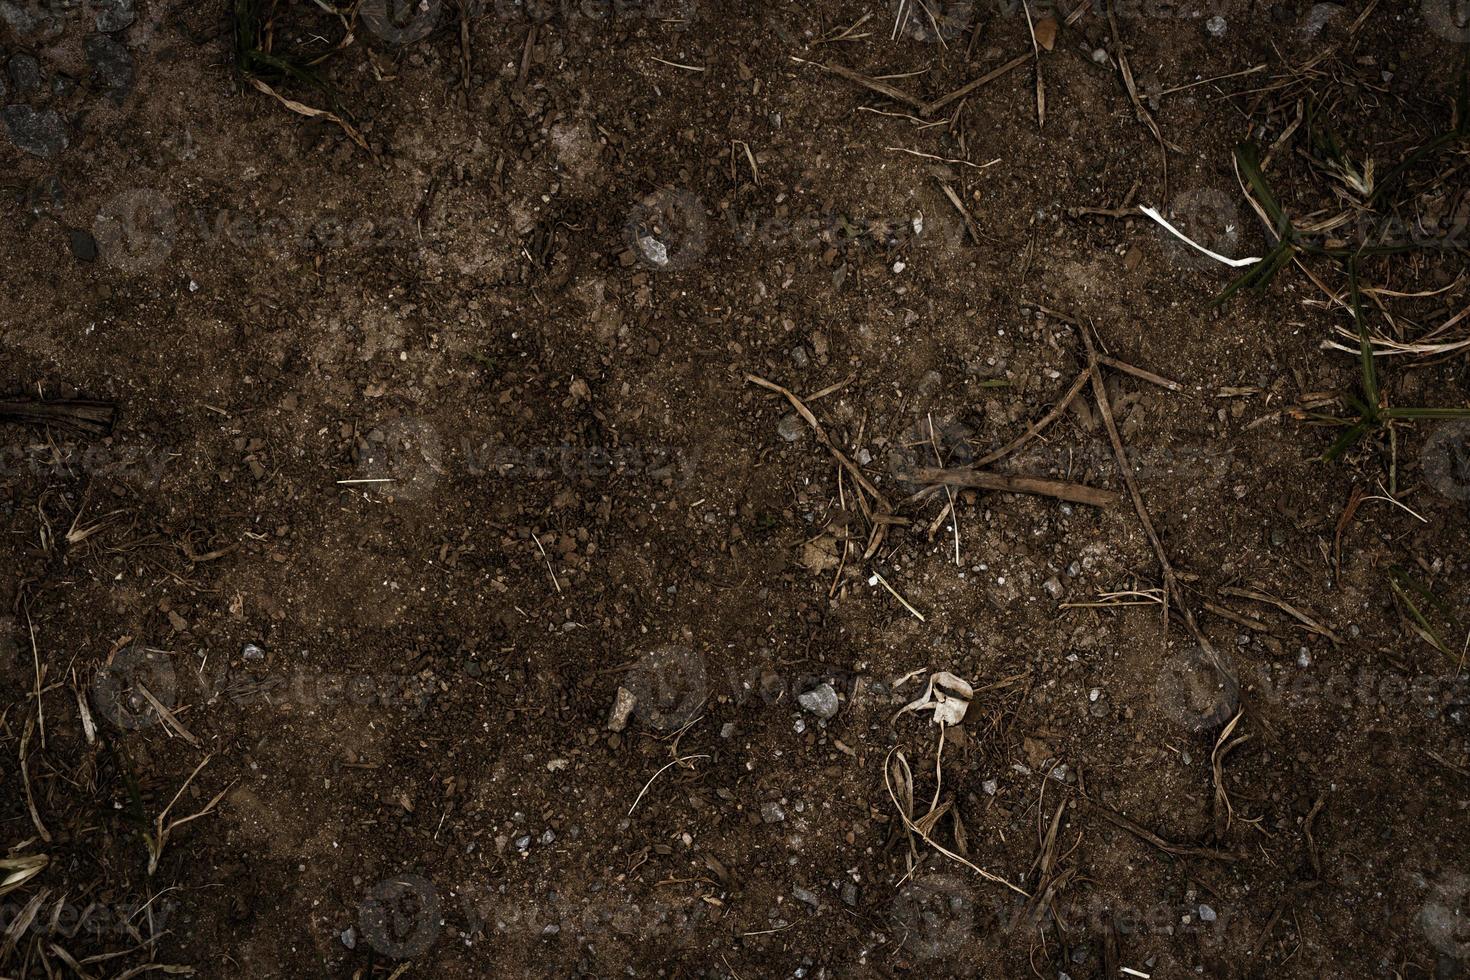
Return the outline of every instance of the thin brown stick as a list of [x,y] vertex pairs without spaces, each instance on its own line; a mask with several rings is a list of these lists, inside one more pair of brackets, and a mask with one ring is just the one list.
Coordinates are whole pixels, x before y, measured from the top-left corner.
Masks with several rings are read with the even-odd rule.
[[791,56],[793,61],[803,64],[809,64],[826,70],[856,84],[881,94],[890,99],[915,108],[923,112],[925,104],[922,100],[884,81],[839,65],[811,61]]
[[753,374],[746,373],[745,381],[783,395],[813,430],[819,441],[849,474],[858,486],[875,500],[884,514],[891,514],[893,509],[885,496],[868,480],[859,467],[848,458],[831,440],[820,423],[799,397],[785,387]]
[[[1115,453],[1120,472],[1147,536],[1161,566],[1164,581],[1163,614],[1167,623],[1170,599],[1177,591],[1177,583],[1171,562],[1155,530],[1146,505],[1134,479],[1131,464],[1117,428],[1099,365],[1098,353],[1087,328],[1079,325],[1078,332],[1087,351],[1089,370],[1096,398]],[[1213,648],[1199,631],[1192,614],[1187,607],[1181,607],[1191,633],[1206,650],[1213,653]]]
[[1010,454],[1036,436],[1064,412],[1086,384],[1091,374],[1085,369],[1077,378],[1062,399],[1042,419],[1035,423],[1024,433],[1003,447],[990,453],[973,463],[976,468],[988,465]]
[[968,95],[977,89],[1015,70],[1030,61],[1032,56],[1022,54],[982,76],[939,98],[926,104],[920,104],[918,108],[921,116],[930,116],[945,106]]
[[1100,354],[1098,358],[1099,362],[1106,365],[1171,391],[1183,391],[1183,386],[1162,376],[1109,356]]
[[1178,845],[1168,842],[1156,834],[1103,804],[1084,796],[1094,811],[1106,820],[1160,850],[1176,856],[1205,858],[1231,864],[1239,859],[1231,853],[1207,848]]
[[995,491],[1020,493],[1051,497],[1102,508],[1110,506],[1115,498],[1111,492],[1079,484],[1041,478],[1014,476],[969,468],[916,468],[912,476],[913,482],[954,486],[971,487]]

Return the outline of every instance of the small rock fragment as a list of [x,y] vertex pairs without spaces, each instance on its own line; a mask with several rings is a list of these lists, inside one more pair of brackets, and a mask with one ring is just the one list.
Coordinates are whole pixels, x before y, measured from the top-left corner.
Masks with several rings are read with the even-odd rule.
[[84,229],[71,228],[67,231],[69,248],[75,258],[84,262],[92,262],[96,260],[99,253],[96,241],[92,234]]
[[819,908],[820,902],[818,896],[813,892],[799,885],[795,885],[792,889],[793,896],[799,900],[815,908]]
[[610,731],[619,732],[625,729],[628,721],[637,703],[637,696],[625,688],[620,686],[617,690],[615,700],[608,719],[607,727]]
[[800,706],[805,710],[821,719],[826,720],[835,717],[839,710],[838,696],[830,683],[822,683],[816,687],[799,695],[797,700]]
[[40,89],[43,78],[39,62],[29,54],[17,54],[10,59],[8,67],[11,80],[17,95],[26,96]]
[[1059,599],[1065,594],[1065,589],[1058,577],[1052,576],[1044,583],[1043,587],[1048,594],[1054,599]]
[[772,801],[772,802],[761,803],[760,812],[763,822],[770,824],[782,822],[786,819],[786,813],[779,803]]
[[49,109],[39,111],[27,105],[17,104],[4,107],[0,112],[11,142],[20,150],[45,159],[54,157],[66,149],[69,144],[65,123],[59,113]]
[[123,30],[136,20],[135,0],[95,0],[98,11],[95,20],[97,31],[110,33]]
[[778,433],[786,442],[796,442],[806,434],[807,430],[805,423],[794,411],[783,416],[778,423]]
[[1198,907],[1199,918],[1203,922],[1215,922],[1217,919],[1217,913],[1210,905],[1203,904]]
[[1214,37],[1220,37],[1224,36],[1227,30],[1227,22],[1225,17],[1221,15],[1215,15],[1206,22],[1206,29],[1209,34]]
[[84,46],[88,61],[105,87],[109,89],[112,100],[120,104],[132,87],[134,79],[134,68],[131,56],[125,45],[104,34],[94,34],[85,39]]

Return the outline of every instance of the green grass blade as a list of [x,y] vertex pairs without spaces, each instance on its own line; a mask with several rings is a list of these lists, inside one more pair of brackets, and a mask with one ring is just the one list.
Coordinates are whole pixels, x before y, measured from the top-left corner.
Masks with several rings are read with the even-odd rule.
[[1470,416],[1470,408],[1391,408],[1383,411],[1381,415],[1395,419],[1420,420],[1436,420],[1466,418]]
[[1373,423],[1367,420],[1360,420],[1347,429],[1333,444],[1322,457],[1325,462],[1335,462],[1344,453],[1361,439],[1368,430],[1373,427]]
[[1368,410],[1367,417],[1371,421],[1377,418],[1379,410],[1379,387],[1373,350],[1362,308],[1358,267],[1358,259],[1355,255],[1349,262],[1349,275],[1351,299],[1351,310],[1360,340],[1360,361],[1363,391]]

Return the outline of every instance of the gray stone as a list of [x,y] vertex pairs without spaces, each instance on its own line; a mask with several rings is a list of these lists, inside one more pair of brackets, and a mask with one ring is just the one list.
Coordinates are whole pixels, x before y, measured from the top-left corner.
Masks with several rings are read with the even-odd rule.
[[39,64],[35,58],[27,54],[17,54],[10,59],[8,67],[11,81],[18,96],[28,95],[39,90],[43,82],[43,75]]
[[11,142],[20,150],[42,158],[54,158],[69,146],[69,139],[64,121],[58,113],[49,109],[39,111],[27,105],[9,105],[0,110],[0,117],[4,123]]
[[1227,30],[1227,23],[1226,18],[1220,15],[1215,15],[1206,22],[1206,29],[1209,34],[1214,37],[1220,37],[1224,36]]
[[785,441],[796,442],[805,436],[808,430],[805,422],[794,411],[783,416],[778,423],[778,433]]
[[[83,262],[94,262],[98,256],[98,246],[92,234],[84,229],[68,229],[68,242],[70,250],[74,257]],[[247,647],[247,651],[251,648]]]
[[1215,922],[1217,919],[1217,913],[1210,905],[1203,904],[1198,907],[1199,918],[1203,922]]
[[773,801],[761,804],[760,811],[761,817],[764,822],[769,824],[783,822],[786,818],[786,813],[779,803]]
[[610,710],[607,727],[610,731],[617,732],[623,731],[626,727],[629,719],[637,704],[637,695],[620,685],[616,691],[614,704]]
[[813,892],[801,886],[797,885],[793,886],[792,893],[795,898],[815,908],[819,908],[820,904],[818,896]]
[[134,67],[130,53],[123,44],[103,34],[94,34],[85,39],[84,45],[88,61],[104,86],[108,88],[114,101],[119,103],[131,89],[135,78]]
[[823,683],[812,689],[799,695],[797,701],[803,709],[824,720],[835,717],[840,707],[837,695],[831,684]]
[[136,15],[134,0],[95,0],[98,11],[95,20],[97,30],[110,33],[123,30],[135,21]]
[[1058,577],[1053,576],[1044,583],[1043,587],[1048,594],[1054,599],[1060,599],[1065,593],[1065,589]]

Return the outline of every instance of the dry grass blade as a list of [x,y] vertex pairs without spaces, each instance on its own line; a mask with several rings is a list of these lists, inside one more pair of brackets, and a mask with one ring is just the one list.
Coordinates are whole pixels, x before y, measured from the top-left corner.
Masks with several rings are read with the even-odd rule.
[[1237,747],[1250,739],[1252,735],[1244,735],[1231,741],[1230,737],[1243,717],[1243,711],[1238,711],[1234,718],[1228,723],[1218,738],[1212,752],[1211,758],[1214,794],[1214,808],[1215,834],[1217,839],[1223,841],[1233,819],[1233,808],[1224,785],[1223,766],[1226,757]]
[[43,841],[50,843],[53,839],[43,822],[36,805],[30,779],[28,759],[30,742],[35,724],[35,718],[28,718],[20,743],[19,754],[19,761],[28,811],[34,826]]
[[867,478],[860,468],[835,446],[820,423],[799,397],[785,387],[753,374],[746,373],[745,381],[783,395],[813,430],[819,441],[854,480],[859,487],[877,501],[883,513],[891,514],[893,510],[887,499]]
[[168,805],[156,818],[152,835],[144,831],[144,837],[148,847],[149,855],[148,873],[150,877],[156,871],[158,862],[170,836],[177,829],[212,812],[233,785],[232,783],[213,797],[205,807],[191,816],[170,821],[166,818],[187,788],[212,758],[212,754],[205,757],[185,781]]
[[[907,830],[919,837],[942,855],[974,871],[986,880],[1000,885],[1028,899],[1032,896],[1024,890],[1003,878],[985,870],[962,856],[944,847],[927,834],[910,816],[912,805],[907,812],[895,792],[889,773],[888,760],[885,759],[884,770],[885,786]],[[890,750],[889,759],[898,750]]]
[[371,155],[375,155],[363,137],[353,126],[340,116],[327,110],[316,108],[283,96],[260,78],[253,77],[248,80],[254,88],[274,98],[290,111],[308,118],[320,118],[335,124],[357,145]]
[[1221,588],[1222,593],[1273,606],[1286,613],[1297,620],[1309,630],[1326,638],[1336,645],[1341,645],[1342,641],[1334,632],[1310,616],[1288,603],[1272,596],[1261,590],[1226,586]]
[[0,858],[0,896],[3,896],[24,886],[46,868],[50,859],[46,854],[35,854],[16,857]]
[[700,754],[676,758],[656,771],[644,785],[635,799],[628,812],[628,816],[631,816],[643,797],[656,779],[665,771],[674,766],[688,763],[696,759],[708,759],[708,755]]
[[4,942],[0,944],[0,963],[9,955],[20,939],[30,927],[52,891],[48,887],[35,895],[20,911],[10,923],[4,935]]

